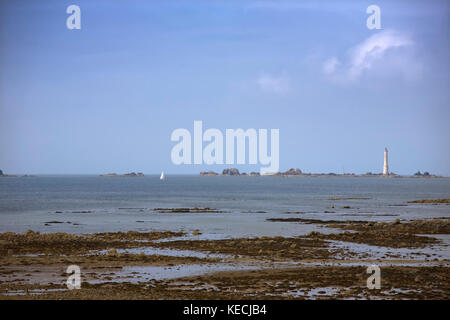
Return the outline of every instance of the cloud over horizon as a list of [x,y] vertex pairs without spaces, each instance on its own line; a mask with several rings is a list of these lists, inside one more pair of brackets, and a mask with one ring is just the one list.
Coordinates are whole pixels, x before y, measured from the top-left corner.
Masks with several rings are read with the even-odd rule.
[[[409,77],[413,74],[407,70],[415,69],[417,62],[412,60],[409,55],[405,55],[405,51],[396,50],[413,46],[414,42],[406,34],[391,30],[386,30],[375,34],[350,49],[347,58],[344,62],[336,57],[332,57],[324,61],[322,65],[322,72],[328,79],[340,82],[357,82],[363,75],[376,73],[381,70],[385,73],[395,74],[399,72]],[[388,68],[382,66],[389,64]]]
[[260,89],[266,92],[278,94],[283,95],[289,93],[291,89],[290,82],[289,78],[285,75],[276,76],[268,74],[262,74],[257,78],[257,83]]

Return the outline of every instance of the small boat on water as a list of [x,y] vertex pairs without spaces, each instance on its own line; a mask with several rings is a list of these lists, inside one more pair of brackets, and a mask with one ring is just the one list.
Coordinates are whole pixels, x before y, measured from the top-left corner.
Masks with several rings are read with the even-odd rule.
[[160,180],[164,180],[165,179],[164,172],[162,172],[160,178]]

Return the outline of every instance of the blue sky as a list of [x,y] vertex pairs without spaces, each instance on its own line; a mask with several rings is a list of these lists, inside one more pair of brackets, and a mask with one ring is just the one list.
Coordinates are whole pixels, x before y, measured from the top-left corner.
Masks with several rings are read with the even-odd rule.
[[[171,132],[179,127],[193,130],[193,120],[202,120],[205,129],[263,128],[280,130],[280,170],[297,167],[306,172],[382,172],[384,146],[390,150],[390,170],[402,174],[411,174],[418,170],[450,175],[449,12],[449,1],[154,1],[72,0],[39,1],[11,0],[0,2],[0,169],[7,173],[96,173],[140,171],[147,173],[197,173],[202,170],[222,170],[226,165],[173,165],[170,156],[174,142],[170,141]],[[381,30],[369,30],[366,26],[366,7],[376,3],[381,9]],[[66,9],[71,3],[81,7],[81,30],[68,30]],[[258,171],[260,165],[237,166],[244,171]]]

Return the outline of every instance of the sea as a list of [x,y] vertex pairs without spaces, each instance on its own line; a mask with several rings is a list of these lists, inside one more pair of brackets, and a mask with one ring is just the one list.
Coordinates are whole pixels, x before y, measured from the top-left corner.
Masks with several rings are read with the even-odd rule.
[[[322,177],[253,177],[174,175],[167,174],[165,180],[160,180],[158,175],[147,175],[143,177],[104,177],[92,175],[54,175],[30,177],[0,177],[0,232],[23,232],[30,230],[45,232],[64,232],[80,234],[134,230],[142,232],[171,230],[191,233],[195,230],[199,231],[198,239],[213,239],[270,236],[296,236],[306,234],[312,231],[332,232],[319,225],[288,222],[273,222],[266,219],[273,218],[302,218],[306,219],[384,221],[442,218],[450,218],[450,204],[413,204],[411,200],[450,198],[450,178]],[[219,211],[210,213],[160,213],[154,208],[195,208],[209,208]]]

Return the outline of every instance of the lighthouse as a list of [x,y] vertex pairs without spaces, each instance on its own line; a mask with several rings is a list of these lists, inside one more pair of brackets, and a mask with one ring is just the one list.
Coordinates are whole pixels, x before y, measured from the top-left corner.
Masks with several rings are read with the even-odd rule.
[[387,148],[385,148],[384,153],[384,162],[383,171],[383,175],[389,175],[388,158],[388,152]]

